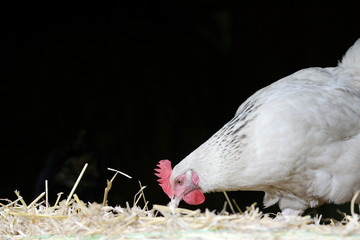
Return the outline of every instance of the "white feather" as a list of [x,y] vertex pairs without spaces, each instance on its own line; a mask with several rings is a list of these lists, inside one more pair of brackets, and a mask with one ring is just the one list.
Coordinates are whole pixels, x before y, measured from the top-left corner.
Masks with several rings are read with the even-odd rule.
[[270,85],[256,92],[239,107],[234,118],[230,121],[202,145],[183,160],[174,168],[171,180],[190,169],[196,172],[200,178],[199,186],[205,192],[235,190],[253,190],[266,192],[264,200],[265,206],[270,206],[278,202],[281,210],[290,209],[301,212],[306,209],[326,202],[343,203],[351,200],[356,191],[360,189],[360,38],[346,53],[338,67],[330,68],[310,68],[301,70]]

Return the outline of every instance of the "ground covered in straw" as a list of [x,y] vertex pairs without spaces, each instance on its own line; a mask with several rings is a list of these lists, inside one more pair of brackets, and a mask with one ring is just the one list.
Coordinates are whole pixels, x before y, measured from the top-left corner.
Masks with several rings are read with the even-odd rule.
[[341,222],[335,222],[325,225],[319,224],[319,219],[313,219],[308,216],[302,217],[284,217],[279,215],[274,218],[263,214],[254,205],[250,207],[243,214],[229,214],[225,212],[218,214],[208,211],[203,212],[177,208],[173,209],[166,206],[154,205],[152,211],[137,206],[117,207],[106,206],[97,203],[85,204],[75,196],[68,202],[64,200],[51,207],[43,204],[24,205],[20,198],[15,201],[1,204],[0,215],[0,239],[7,239],[197,239],[201,238],[208,239],[360,239],[360,223],[358,215],[348,216]]
[[335,222],[329,225],[322,225],[318,223],[318,219],[313,219],[308,216],[304,217],[286,217],[278,216],[274,218],[261,214],[258,209],[253,206],[242,214],[218,214],[208,211],[202,212],[183,209],[172,209],[166,206],[154,205],[151,211],[134,206],[125,208],[105,206],[95,203],[86,205],[76,197],[67,205],[65,199],[56,206],[48,207],[42,205],[27,207],[19,203],[20,201],[11,202],[6,205],[2,204],[0,212],[0,231],[1,239],[81,239],[198,239],[199,237],[207,239],[360,239],[360,223],[358,215],[348,217],[342,222]]
[[[31,203],[27,204],[16,190],[18,198],[14,201],[4,199],[0,200],[0,239],[117,239],[360,239],[360,222],[359,215],[354,212],[356,195],[352,203],[351,215],[345,217],[343,221],[333,221],[329,224],[322,224],[319,217],[313,219],[309,216],[285,217],[280,214],[276,216],[261,213],[254,203],[245,212],[229,214],[224,210],[219,213],[208,211],[202,212],[153,204],[152,210],[147,209],[148,203],[145,198],[144,189],[140,183],[140,192],[135,196],[132,205],[128,204],[124,207],[117,206],[115,207],[107,206],[107,196],[116,175],[115,174],[105,190],[103,203],[83,203],[75,193],[77,183],[66,200],[61,200],[61,193],[54,205],[50,206],[47,200],[47,190]],[[139,201],[144,202],[144,208],[139,207]],[[81,179],[81,174],[77,182]]]

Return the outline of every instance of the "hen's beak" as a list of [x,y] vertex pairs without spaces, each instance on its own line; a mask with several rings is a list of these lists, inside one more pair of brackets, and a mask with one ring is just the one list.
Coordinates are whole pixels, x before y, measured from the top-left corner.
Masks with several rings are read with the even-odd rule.
[[182,198],[182,195],[180,194],[176,196],[175,194],[174,194],[171,199],[170,203],[169,204],[174,207],[178,207],[179,204]]

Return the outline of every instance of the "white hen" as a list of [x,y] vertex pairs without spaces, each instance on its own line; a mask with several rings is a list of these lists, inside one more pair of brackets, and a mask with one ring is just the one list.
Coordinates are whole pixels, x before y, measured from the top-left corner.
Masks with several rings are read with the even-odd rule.
[[[281,210],[287,214],[299,214],[309,207],[315,207],[325,202],[340,204],[349,201],[360,188],[360,38],[347,52],[337,67],[329,68],[310,68],[301,70],[258,91],[248,99],[238,108],[235,117],[203,144],[175,166],[171,173],[171,163],[166,160],[160,162],[158,171],[159,181],[165,191],[177,205],[182,198],[190,204],[198,204],[204,201],[203,193],[219,191],[252,190],[265,192],[264,203],[266,207],[278,203]],[[360,203],[360,196],[356,201]]]

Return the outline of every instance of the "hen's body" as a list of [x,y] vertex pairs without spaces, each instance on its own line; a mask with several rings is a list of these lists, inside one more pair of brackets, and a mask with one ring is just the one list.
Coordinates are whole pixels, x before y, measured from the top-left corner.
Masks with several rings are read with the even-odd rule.
[[[188,169],[197,173],[200,179],[199,188],[204,192],[235,190],[253,190],[265,192],[264,205],[270,206],[278,202],[282,210],[289,209],[301,212],[309,207],[314,207],[326,202],[343,203],[351,200],[356,191],[360,189],[360,39],[348,52],[338,67],[330,68],[310,68],[299,71],[272,84],[258,91],[239,107],[234,118],[202,145],[188,156],[176,166],[173,171],[174,177]],[[360,202],[360,196],[356,201]]]

